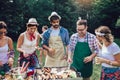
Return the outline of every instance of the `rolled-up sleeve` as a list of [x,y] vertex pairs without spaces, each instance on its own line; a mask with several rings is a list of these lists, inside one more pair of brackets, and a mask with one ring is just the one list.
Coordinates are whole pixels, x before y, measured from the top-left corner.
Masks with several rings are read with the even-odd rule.
[[93,42],[93,53],[94,53],[98,54],[99,52],[99,47],[98,42],[96,37],[94,37]]
[[98,54],[99,52],[99,48],[98,41],[95,35],[92,34],[88,32],[87,36],[89,45],[90,48],[92,53],[94,53]]
[[42,44],[43,45],[47,45],[48,47],[48,41],[49,37],[48,39],[49,36],[46,31],[43,35]]
[[69,46],[68,45],[68,49],[72,54],[74,52],[75,46],[77,42],[77,38],[75,34],[73,34],[70,39]]
[[67,29],[66,32],[65,43],[66,46],[69,45],[69,39],[70,41],[69,37],[69,34]]

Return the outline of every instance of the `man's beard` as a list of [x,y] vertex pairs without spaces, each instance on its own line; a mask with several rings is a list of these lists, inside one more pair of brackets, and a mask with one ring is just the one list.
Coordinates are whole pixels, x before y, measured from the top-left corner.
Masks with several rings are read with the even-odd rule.
[[80,38],[81,37],[84,37],[85,35],[85,33],[79,33]]
[[53,25],[54,28],[58,28],[60,26],[58,25]]

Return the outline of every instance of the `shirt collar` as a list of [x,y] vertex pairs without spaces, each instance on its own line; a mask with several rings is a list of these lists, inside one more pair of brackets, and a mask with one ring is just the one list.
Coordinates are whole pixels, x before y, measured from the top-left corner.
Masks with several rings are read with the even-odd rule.
[[[89,33],[90,32],[86,32],[84,39],[87,39],[87,37]],[[77,38],[79,38],[78,33],[77,34]]]

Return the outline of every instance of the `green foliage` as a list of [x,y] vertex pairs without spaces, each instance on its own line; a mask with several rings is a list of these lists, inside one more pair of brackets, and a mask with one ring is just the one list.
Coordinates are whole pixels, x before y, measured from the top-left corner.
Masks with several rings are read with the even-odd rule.
[[117,37],[114,41],[120,46],[120,39],[118,38]]
[[41,34],[41,26],[46,25],[50,26],[50,24],[48,20],[48,16],[50,15],[52,11],[55,11],[62,17],[61,24],[63,26],[69,30],[70,35],[75,32],[76,32],[76,22],[78,19],[78,17],[82,17],[82,19],[87,19],[88,21],[88,26],[90,26],[88,30],[91,32],[94,32],[94,29],[99,26],[102,25],[106,25],[112,28],[114,28],[117,20],[119,18],[120,10],[120,0],[13,0],[13,2],[10,2],[10,0],[0,0],[0,12],[1,10],[0,16],[0,20],[2,20],[6,22],[8,26],[8,35],[16,41],[20,33],[26,30],[26,24],[29,18],[33,17],[37,18],[38,22],[40,25],[38,29],[38,30]]
[[93,11],[94,15],[98,18],[100,25],[108,25],[110,27],[115,27],[115,24],[119,16],[120,12],[120,7],[119,9],[120,5],[119,7],[120,3],[120,0],[94,0],[93,7]]
[[120,27],[120,18],[118,18],[115,26],[118,27]]
[[48,20],[48,16],[50,15],[52,11],[56,11],[62,18],[61,23],[61,25],[69,29],[71,34],[72,33],[74,29],[75,30],[74,26],[75,26],[76,19],[78,16],[76,12],[76,6],[75,6],[73,1],[71,0],[64,0],[66,1],[58,0],[13,0],[13,2],[10,2],[10,0],[1,0],[0,3],[1,4],[3,5],[0,5],[1,9],[0,7],[1,12],[0,15],[0,20],[2,20],[6,22],[8,26],[8,32],[9,32],[8,36],[9,36],[15,40],[16,41],[20,33],[21,33],[26,30],[26,26],[25,28],[27,22],[29,18],[33,17],[37,18],[38,22],[40,25],[38,29],[39,32],[41,32],[41,26],[46,25],[50,26],[50,24]]

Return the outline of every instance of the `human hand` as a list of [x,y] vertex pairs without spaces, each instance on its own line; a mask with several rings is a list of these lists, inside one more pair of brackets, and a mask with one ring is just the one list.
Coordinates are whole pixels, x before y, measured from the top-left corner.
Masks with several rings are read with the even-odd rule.
[[8,60],[8,64],[11,68],[13,66],[14,60],[13,58],[9,58]]
[[42,47],[36,46],[35,49],[38,50],[43,50],[43,48]]
[[68,56],[66,53],[61,59],[61,60],[65,60],[63,59],[67,60]]
[[67,61],[68,63],[72,63],[72,59],[68,57]]
[[53,55],[55,54],[55,49],[51,48],[48,49],[49,53],[48,54],[52,56]]
[[24,50],[23,55],[25,58],[29,56],[29,54],[25,53],[25,52]]
[[95,57],[95,62],[96,64],[100,64],[104,62],[104,58],[99,57]]
[[92,61],[92,57],[90,56],[88,56],[84,58],[84,62],[87,63],[91,61]]

